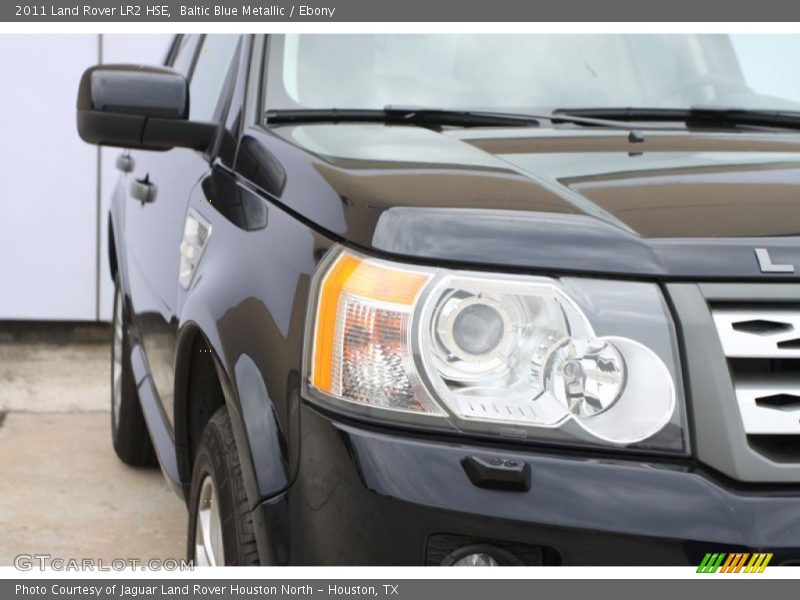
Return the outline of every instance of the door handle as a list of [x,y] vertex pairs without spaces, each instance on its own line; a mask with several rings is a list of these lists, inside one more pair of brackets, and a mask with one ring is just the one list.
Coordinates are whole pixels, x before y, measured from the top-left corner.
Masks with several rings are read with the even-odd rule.
[[156,186],[149,181],[149,174],[142,179],[134,179],[131,184],[130,189],[130,194],[134,199],[139,200],[142,204],[154,202],[156,195]]
[[122,153],[116,158],[115,165],[117,169],[124,173],[128,173],[132,171],[135,165],[134,159],[130,155]]

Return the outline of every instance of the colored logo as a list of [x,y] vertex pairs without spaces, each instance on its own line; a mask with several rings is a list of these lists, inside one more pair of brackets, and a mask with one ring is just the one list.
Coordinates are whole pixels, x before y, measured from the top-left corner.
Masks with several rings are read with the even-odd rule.
[[763,573],[773,557],[773,553],[707,553],[697,569],[697,573]]

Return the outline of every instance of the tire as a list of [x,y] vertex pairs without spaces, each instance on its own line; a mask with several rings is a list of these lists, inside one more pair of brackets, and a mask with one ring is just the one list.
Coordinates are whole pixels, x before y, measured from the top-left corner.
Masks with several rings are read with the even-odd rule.
[[259,564],[252,518],[242,476],[242,472],[229,415],[226,406],[222,406],[213,415],[203,431],[194,464],[190,491],[187,556],[196,566],[211,565],[243,566]]
[[114,310],[112,326],[111,371],[111,421],[112,441],[115,452],[121,461],[131,466],[152,466],[157,464],[156,456],[143,415],[132,371],[130,352],[131,348],[128,330],[129,324],[122,297],[121,288],[117,277],[115,281]]

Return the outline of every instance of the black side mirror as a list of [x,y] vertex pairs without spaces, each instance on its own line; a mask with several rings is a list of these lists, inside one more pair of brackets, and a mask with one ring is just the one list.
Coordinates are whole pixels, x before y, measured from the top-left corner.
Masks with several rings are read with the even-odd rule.
[[86,70],[81,78],[77,102],[77,126],[80,137],[88,143],[134,149],[167,150],[177,146],[206,151],[219,129],[216,124],[188,121],[189,109],[189,92],[187,80],[180,74],[167,68],[129,65],[99,65]]

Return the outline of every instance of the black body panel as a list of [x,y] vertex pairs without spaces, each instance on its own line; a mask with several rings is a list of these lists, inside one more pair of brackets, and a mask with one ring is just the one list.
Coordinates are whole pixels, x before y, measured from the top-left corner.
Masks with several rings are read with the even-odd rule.
[[[403,435],[344,424],[304,406],[301,420],[304,443],[299,478],[288,492],[261,505],[259,519],[266,523],[288,522],[288,528],[276,527],[262,530],[263,541],[278,564],[391,565],[426,564],[432,538],[446,534],[502,546],[509,544],[524,548],[543,547],[545,564],[582,565],[698,565],[706,552],[766,551],[775,553],[774,564],[800,559],[800,505],[797,492],[741,489],[691,464],[621,459],[603,455],[555,454],[543,449],[525,451]],[[482,489],[472,484],[460,461],[471,455],[509,458],[526,463],[531,469],[531,487],[528,492]]]

